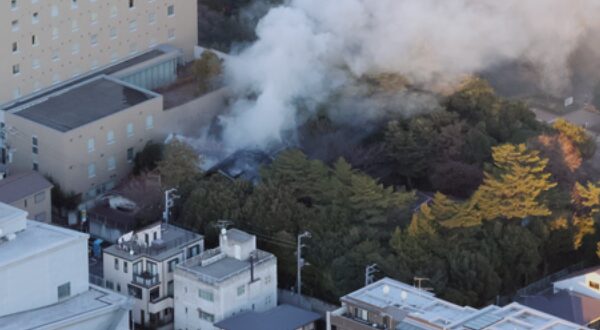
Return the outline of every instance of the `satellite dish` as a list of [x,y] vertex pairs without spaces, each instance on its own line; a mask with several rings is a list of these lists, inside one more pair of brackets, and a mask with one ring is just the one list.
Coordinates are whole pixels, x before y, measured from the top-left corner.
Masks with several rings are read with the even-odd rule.
[[384,285],[382,289],[383,293],[383,294],[387,296],[388,295],[390,291],[390,287],[388,285]]
[[403,290],[401,293],[401,299],[404,301],[406,301],[408,297],[408,293],[407,292]]

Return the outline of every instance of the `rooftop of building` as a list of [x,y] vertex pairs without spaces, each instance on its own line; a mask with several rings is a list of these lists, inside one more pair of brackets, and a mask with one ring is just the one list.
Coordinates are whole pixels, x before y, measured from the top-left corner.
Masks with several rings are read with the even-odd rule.
[[42,99],[46,98],[60,90],[67,89],[80,84],[92,78],[104,75],[117,75],[121,72],[135,67],[149,61],[152,61],[164,56],[171,55],[178,51],[174,48],[167,45],[160,45],[143,53],[126,59],[120,62],[110,64],[110,65],[91,71],[81,76],[43,90],[39,92],[28,95],[13,102],[4,105],[0,105],[0,109],[7,111],[14,110],[33,102],[37,102]]
[[567,290],[559,290],[555,293],[551,291],[542,294],[523,297],[519,301],[520,303],[527,306],[578,324],[583,325],[587,324],[595,320],[600,319],[600,300],[581,294]]
[[15,115],[28,119],[61,132],[66,132],[127,109],[154,98],[159,97],[159,95],[123,82],[113,78],[103,75],[59,91],[46,97],[30,103],[15,111]]
[[[88,235],[83,233],[63,228],[34,221],[27,220],[25,229],[17,232],[15,237],[10,240],[5,239],[0,239],[0,269],[6,266],[32,256],[41,255],[46,251],[80,240],[87,240]],[[0,220],[14,217],[25,216],[26,212],[9,206],[5,204],[0,204]]]
[[241,260],[228,256],[222,252],[220,248],[206,250],[201,254],[186,261],[178,265],[178,271],[190,274],[200,281],[209,284],[219,283],[244,272],[250,271],[251,267],[258,267],[270,260],[274,260],[275,256],[268,252],[257,249],[253,251],[253,260]]
[[[385,278],[341,298],[342,302],[368,310],[381,312],[390,315],[400,323],[397,329],[402,330],[439,329],[480,330],[502,330],[561,329],[570,330],[582,329],[579,325],[516,303],[502,307],[490,306],[479,310],[468,306],[459,306],[438,298],[431,293],[389,278]],[[352,317],[350,314],[345,317]]]
[[76,323],[75,319],[85,319],[94,315],[105,313],[115,312],[120,309],[124,309],[128,308],[128,298],[124,296],[96,287],[91,287],[88,291],[52,305],[28,311],[8,315],[0,318],[0,330],[19,329],[23,330],[30,329],[51,329],[60,328],[60,325],[69,324],[72,319]]
[[17,201],[46,189],[51,188],[53,185],[41,174],[35,171],[22,173],[9,176],[4,179],[0,180],[0,202],[10,204]]
[[134,240],[127,241],[122,243],[115,244],[105,249],[104,252],[131,261],[139,259],[141,257],[146,257],[161,261],[171,257],[179,252],[185,247],[189,245],[203,240],[203,236],[170,224],[161,224],[161,240],[155,240],[153,244],[149,246],[144,246],[139,244]]
[[312,312],[293,306],[284,304],[262,313],[250,311],[228,318],[215,324],[216,327],[225,330],[294,330],[299,329],[306,325],[314,322],[320,318],[319,314]]

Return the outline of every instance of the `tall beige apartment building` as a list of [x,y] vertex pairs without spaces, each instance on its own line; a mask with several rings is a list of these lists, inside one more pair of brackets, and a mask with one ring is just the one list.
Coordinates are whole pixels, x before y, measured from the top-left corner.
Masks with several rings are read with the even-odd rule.
[[98,70],[139,54],[160,44],[168,44],[182,51],[184,61],[193,57],[193,48],[197,43],[197,0],[3,0],[0,6],[0,103],[5,104],[24,96],[72,79],[91,71]]

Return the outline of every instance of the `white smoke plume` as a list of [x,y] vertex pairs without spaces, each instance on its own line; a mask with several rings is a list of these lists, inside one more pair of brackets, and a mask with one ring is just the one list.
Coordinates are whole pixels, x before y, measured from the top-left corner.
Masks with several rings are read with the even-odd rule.
[[326,100],[331,93],[342,86],[350,84],[366,74],[395,73],[403,75],[412,83],[427,89],[442,84],[452,83],[469,74],[476,73],[506,61],[524,61],[536,67],[543,77],[541,84],[550,91],[559,91],[569,82],[569,57],[582,42],[599,42],[600,1],[596,0],[290,0],[284,5],[272,9],[260,21],[257,27],[257,41],[226,61],[226,79],[229,85],[240,97],[232,106],[230,114],[222,118],[225,144],[234,148],[265,147],[272,143],[280,142],[284,133],[294,129],[297,125],[298,104],[311,108]]

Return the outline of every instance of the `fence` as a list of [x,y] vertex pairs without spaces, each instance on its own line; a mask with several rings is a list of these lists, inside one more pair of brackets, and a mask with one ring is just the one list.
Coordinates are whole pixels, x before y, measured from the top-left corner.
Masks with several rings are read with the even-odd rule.
[[557,272],[549,275],[537,281],[532,283],[516,292],[515,299],[523,296],[532,295],[539,293],[551,287],[553,282],[554,282],[574,272],[581,270],[587,266],[587,262],[583,261],[576,264],[572,265]]

